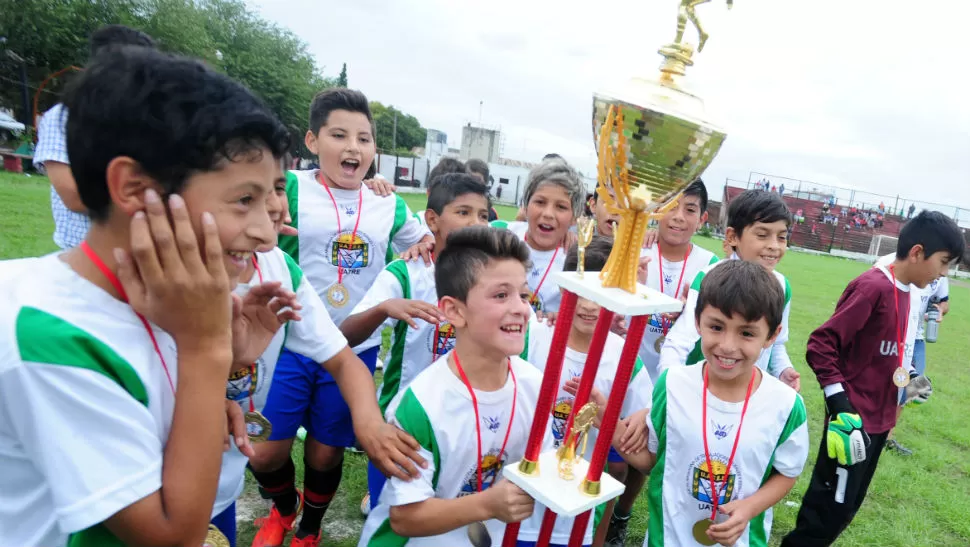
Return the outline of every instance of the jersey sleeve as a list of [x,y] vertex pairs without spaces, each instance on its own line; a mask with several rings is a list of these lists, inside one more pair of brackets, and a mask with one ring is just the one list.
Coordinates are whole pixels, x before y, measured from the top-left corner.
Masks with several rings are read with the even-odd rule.
[[940,302],[949,301],[949,286],[948,277],[942,277],[939,281],[938,285],[932,296],[935,299]]
[[53,498],[52,512],[56,517],[61,530],[69,534],[89,528],[106,520],[112,515],[160,489],[164,446],[156,422],[148,408],[149,394],[133,367],[105,343],[69,324],[35,310],[34,318],[18,318],[18,331],[36,329],[33,335],[28,332],[18,343],[22,364],[4,373],[0,379],[0,417],[7,422],[24,454],[43,476]]
[[653,390],[651,413],[649,418],[648,449],[652,454],[657,454],[660,446],[665,442],[666,430],[665,431],[667,397],[666,388],[666,384],[668,373],[665,371],[660,374],[656,385]]
[[390,235],[391,246],[393,250],[399,253],[404,251],[417,243],[423,238],[431,233],[427,227],[423,225],[411,212],[406,203],[401,196],[395,194],[396,203],[393,223]]
[[779,438],[773,457],[773,468],[784,476],[791,478],[799,476],[803,470],[809,453],[809,438],[807,426],[806,411],[802,397],[796,393],[794,403],[782,433]]
[[[291,171],[287,171],[286,176],[286,192],[292,228],[299,230],[299,180],[297,175]],[[278,235],[278,246],[298,263],[300,259],[299,252],[299,235]]]
[[419,454],[428,462],[427,469],[419,469],[419,476],[409,481],[404,481],[394,477],[390,478],[384,487],[381,498],[391,506],[398,506],[421,502],[434,497],[441,463],[439,448],[432,425],[426,410],[409,387],[391,405],[388,412],[389,423],[410,434],[419,444]]
[[789,321],[791,305],[790,300],[785,306],[782,318],[781,327],[781,331],[770,350],[771,351],[768,367],[768,372],[773,376],[777,377],[787,369],[793,367],[790,357],[787,352],[786,346],[789,336]]
[[695,318],[695,310],[701,281],[705,274],[701,272],[696,277],[689,290],[687,299],[683,311],[668,332],[660,353],[658,368],[661,372],[675,366],[687,365],[688,357],[700,338],[700,334],[697,330]]
[[302,307],[300,311],[301,320],[290,322],[284,346],[291,351],[307,357],[318,363],[324,363],[333,357],[349,344],[347,340],[333,322],[325,306],[314,289],[293,260],[286,254],[286,260],[298,301]]
[[[407,282],[407,277],[401,278],[399,271],[403,269],[406,277],[406,265],[399,260],[392,263],[378,274],[373,284],[366,292],[364,297],[354,308],[350,315],[355,315],[369,310],[387,300],[406,298],[404,288],[402,284]],[[369,338],[354,348],[357,351],[370,348],[381,343],[381,337],[372,335],[380,332],[387,326],[392,326],[398,322],[395,318],[387,317]]]

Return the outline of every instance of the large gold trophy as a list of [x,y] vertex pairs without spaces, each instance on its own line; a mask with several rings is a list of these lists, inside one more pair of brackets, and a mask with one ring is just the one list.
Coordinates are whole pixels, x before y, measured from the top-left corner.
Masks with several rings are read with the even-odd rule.
[[[676,39],[659,50],[664,60],[656,78],[634,78],[621,86],[594,94],[593,125],[598,153],[598,194],[611,212],[620,216],[612,252],[602,273],[583,272],[582,262],[576,272],[559,272],[552,279],[564,290],[524,460],[504,467],[502,474],[546,506],[537,546],[547,546],[557,517],[576,517],[568,546],[581,546],[592,508],[623,493],[623,484],[602,473],[648,320],[651,314],[682,311],[682,302],[637,283],[636,275],[643,238],[650,221],[675,206],[682,191],[706,169],[724,142],[725,132],[707,118],[702,100],[685,89],[680,81],[693,58],[694,48],[682,40],[688,22],[694,23],[700,37],[700,50],[708,39],[693,9],[709,0],[681,0]],[[578,390],[564,432],[565,444],[558,450],[542,450],[558,389],[568,335],[579,296],[597,302],[601,308]],[[632,316],[609,398],[597,431],[590,429],[598,409],[588,401],[614,315]],[[515,546],[519,525],[511,523],[504,532],[503,547]],[[579,247],[585,247],[591,238],[590,225],[585,221],[579,225]],[[597,436],[588,461],[583,452],[586,437]]]

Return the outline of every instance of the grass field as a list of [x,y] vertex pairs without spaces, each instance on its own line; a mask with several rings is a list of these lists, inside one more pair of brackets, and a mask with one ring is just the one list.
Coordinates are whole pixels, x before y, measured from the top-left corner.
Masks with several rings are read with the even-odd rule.
[[[970,422],[966,418],[970,393],[970,368],[964,360],[970,351],[970,291],[961,283],[951,283],[951,311],[941,329],[940,342],[928,346],[929,375],[935,379],[935,394],[928,404],[906,410],[897,432],[899,440],[917,452],[907,459],[888,453],[884,455],[864,506],[836,545],[847,547],[879,546],[886,547],[941,546],[963,547],[970,546]],[[777,545],[782,535],[791,528],[815,458],[814,448],[819,438],[822,416],[822,396],[814,377],[803,361],[808,334],[829,316],[845,284],[867,267],[863,263],[791,252],[784,259],[779,269],[789,277],[793,291],[793,307],[790,323],[789,353],[803,377],[803,391],[808,409],[813,450],[806,471],[791,494],[776,507],[772,545]],[[47,180],[42,177],[23,177],[0,172],[0,259],[42,254],[53,250]],[[343,547],[355,545],[363,522],[357,507],[366,487],[364,456],[348,453],[341,488],[327,516],[324,544]],[[239,505],[239,546],[248,547],[253,533],[252,519],[267,511],[250,483]],[[631,526],[630,545],[640,545],[646,523],[646,502],[640,499]],[[424,209],[424,195],[406,195],[406,199],[413,210]],[[698,237],[695,243],[719,253],[720,241]],[[293,456],[302,474],[302,450],[298,444]],[[499,207],[499,214],[508,220],[514,216],[513,208]]]

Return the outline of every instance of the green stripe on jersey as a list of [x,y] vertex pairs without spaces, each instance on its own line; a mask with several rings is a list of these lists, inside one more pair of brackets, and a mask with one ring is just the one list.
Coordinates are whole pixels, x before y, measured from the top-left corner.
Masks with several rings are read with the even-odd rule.
[[711,258],[708,264],[708,265],[712,265],[718,262],[719,260],[719,258],[715,255],[712,254]]
[[[799,428],[805,425],[807,417],[803,399],[800,395],[796,394],[790,414],[775,446],[775,451]],[[765,528],[766,512],[762,512],[750,521],[749,532],[749,547],[768,547],[768,532]],[[761,487],[765,484],[773,472],[774,453],[773,453],[761,482]]]
[[292,287],[292,291],[296,292],[299,288],[302,282],[304,274],[294,258],[284,251],[283,253],[285,262],[290,276]]
[[[390,232],[388,241],[393,242],[396,235],[408,220],[408,208],[403,198],[399,195],[395,194],[396,201],[393,224]],[[385,262],[390,263],[394,258],[394,253],[392,245],[388,244],[387,252]]]
[[666,383],[668,371],[664,371],[659,377],[653,392],[653,403],[650,416],[651,424],[658,438],[657,459],[651,471],[648,483],[648,547],[664,547],[663,496],[663,481],[666,452],[666,408],[667,400]]
[[104,524],[98,524],[90,528],[70,535],[68,542],[68,547],[124,547],[126,544],[110,532]]
[[522,359],[527,362],[531,362],[529,359],[529,349],[531,326],[531,322],[527,322],[526,326],[526,330],[524,342],[524,346],[523,350],[519,356]]
[[787,277],[783,277],[784,281],[784,285],[785,305],[789,305],[791,301],[791,289],[790,284]]
[[[298,229],[298,217],[299,183],[296,174],[287,170],[286,177],[287,182],[286,191],[290,215],[292,219],[292,227]],[[298,263],[299,261],[299,236],[280,235],[278,238],[278,246]],[[294,285],[294,291],[297,289]]]
[[367,542],[368,547],[403,547],[408,543],[409,539],[398,535],[392,530],[389,518],[386,518]]
[[129,363],[103,342],[72,324],[60,318],[38,309],[25,307],[18,314],[16,324],[16,337],[21,361],[82,368],[104,375],[115,382],[141,404],[148,406],[148,396],[147,391],[141,379]]
[[[379,397],[379,405],[382,415],[386,412],[388,406],[399,391],[407,336],[409,327],[405,321],[398,321],[393,329],[391,346],[388,359],[383,371],[381,390]],[[410,280],[406,262],[402,260],[394,260],[385,269],[396,278],[402,287],[404,299],[411,299]]]
[[490,226],[496,228],[504,229],[508,229],[508,222],[503,220],[495,220],[490,223]]
[[408,388],[403,395],[394,415],[403,430],[410,434],[420,445],[431,453],[435,469],[432,481],[432,488],[436,490],[441,469],[441,458],[433,427],[425,410],[411,388]]

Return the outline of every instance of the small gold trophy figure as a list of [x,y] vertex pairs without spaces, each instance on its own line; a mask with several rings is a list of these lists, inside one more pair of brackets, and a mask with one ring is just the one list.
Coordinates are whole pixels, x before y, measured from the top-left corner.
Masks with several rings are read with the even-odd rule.
[[581,216],[577,221],[577,237],[578,259],[577,272],[580,279],[584,278],[585,254],[585,249],[591,243],[595,226],[595,222],[591,217]]
[[590,402],[583,406],[576,414],[569,434],[557,452],[559,477],[564,480],[570,481],[574,479],[573,467],[582,457],[586,450],[589,432],[594,422],[598,409],[596,403]]

